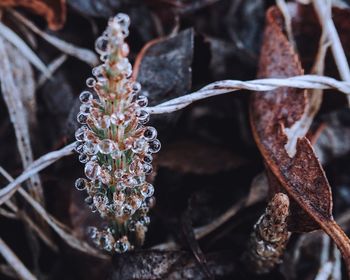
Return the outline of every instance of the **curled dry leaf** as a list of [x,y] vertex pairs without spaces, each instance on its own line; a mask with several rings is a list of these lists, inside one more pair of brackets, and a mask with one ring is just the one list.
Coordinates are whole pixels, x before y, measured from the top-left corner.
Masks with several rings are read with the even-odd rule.
[[0,7],[21,7],[26,8],[39,15],[44,17],[48,23],[49,28],[53,30],[57,30],[62,27],[66,19],[66,0],[30,0],[32,1],[24,0],[2,0],[0,3]]
[[[310,142],[304,135],[299,135],[294,147],[287,145],[290,139],[287,130],[300,124],[310,105],[306,91],[289,88],[281,88],[279,89],[253,95],[250,110],[251,123],[254,137],[263,156],[268,170],[271,192],[275,192],[282,187],[296,204],[291,203],[291,213],[290,226],[292,230],[302,231],[314,229],[320,226],[335,242],[341,251],[350,271],[350,241],[334,220],[332,214],[332,199],[331,190],[323,169],[315,154]],[[271,8],[268,12],[259,68],[259,76],[263,78],[272,77],[287,77],[304,74],[299,56],[289,42],[287,37],[283,32],[283,17],[277,8]],[[313,32],[317,35],[321,33],[317,29],[317,22],[312,24],[309,15],[304,23],[297,22],[295,33],[302,37],[302,32]],[[297,6],[292,6],[291,13],[294,18],[299,11]],[[308,26],[307,31],[303,30],[302,26]]]
[[187,29],[174,36],[158,41],[147,49],[147,51],[141,59],[138,71],[137,80],[142,84],[143,92],[148,92],[151,105],[156,104],[170,98],[181,96],[188,92],[191,86],[191,65],[193,57],[194,32],[193,29]]

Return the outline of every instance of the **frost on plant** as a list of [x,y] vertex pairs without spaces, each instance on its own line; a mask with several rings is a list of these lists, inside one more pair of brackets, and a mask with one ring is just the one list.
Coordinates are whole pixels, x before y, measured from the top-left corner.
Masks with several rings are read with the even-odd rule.
[[76,120],[83,125],[75,133],[76,141],[76,150],[79,154],[79,160],[86,165],[84,169],[87,179],[81,178],[76,180],[75,185],[78,190],[86,190],[88,194],[86,201],[93,212],[98,212],[101,217],[107,221],[107,226],[103,229],[91,228],[91,237],[97,245],[107,250],[121,253],[142,245],[149,221],[148,212],[155,202],[153,195],[154,189],[152,185],[146,182],[146,176],[152,172],[152,154],[160,150],[161,145],[157,137],[156,129],[145,125],[149,119],[149,115],[144,109],[148,103],[147,98],[138,94],[140,90],[140,84],[131,79],[132,69],[127,57],[129,49],[124,40],[128,36],[129,18],[126,14],[119,14],[109,20],[108,25],[102,36],[96,40],[95,47],[103,63],[92,70],[93,77],[87,79],[86,84],[90,89],[80,94],[81,107]]

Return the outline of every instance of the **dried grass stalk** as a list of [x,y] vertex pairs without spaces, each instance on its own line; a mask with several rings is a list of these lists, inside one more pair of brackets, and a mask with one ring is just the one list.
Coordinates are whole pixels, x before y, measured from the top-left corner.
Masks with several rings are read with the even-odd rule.
[[219,95],[244,89],[244,90],[257,91],[268,91],[283,87],[288,87],[304,89],[335,89],[348,95],[350,94],[350,82],[342,82],[330,77],[315,75],[303,75],[287,78],[276,78],[260,79],[248,81],[230,80],[217,81],[208,85],[197,91],[162,103],[156,106],[147,108],[147,111],[152,114],[157,114],[170,113],[184,108],[196,101]]
[[21,279],[30,280],[35,280],[37,279],[25,266],[15,254],[0,237],[0,253]]
[[[11,120],[13,124],[17,141],[17,145],[24,168],[26,168],[33,162],[33,155],[31,147],[29,131],[28,118],[25,107],[22,101],[23,99],[19,88],[17,85],[15,78],[16,74],[16,70],[7,51],[6,44],[0,36],[0,54],[1,58],[0,63],[0,71],[1,91],[8,109]],[[38,175],[33,174],[28,185],[30,191],[34,198],[41,203],[44,202],[42,186]]]
[[10,10],[10,13],[20,22],[26,26],[35,33],[41,37],[49,43],[64,53],[75,57],[91,66],[94,66],[98,64],[98,57],[91,51],[87,49],[76,46],[63,40],[46,33],[41,30],[37,27],[30,21],[19,13],[13,10]]

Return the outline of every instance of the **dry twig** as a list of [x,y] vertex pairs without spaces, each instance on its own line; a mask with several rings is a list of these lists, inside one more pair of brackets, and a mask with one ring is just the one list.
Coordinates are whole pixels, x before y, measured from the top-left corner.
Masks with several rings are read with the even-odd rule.
[[195,92],[170,100],[153,107],[149,107],[146,109],[149,113],[154,114],[170,113],[184,108],[196,101],[219,95],[244,89],[244,90],[257,91],[268,91],[283,87],[288,87],[304,89],[335,89],[346,94],[350,94],[350,82],[342,82],[330,77],[314,75],[304,75],[287,78],[276,78],[260,79],[248,81],[230,80],[225,80],[212,83]]
[[30,280],[35,280],[37,279],[25,266],[15,254],[0,237],[0,253],[8,263],[14,270],[21,279]]
[[[8,54],[5,41],[0,36],[0,52],[1,56],[0,65],[0,71],[1,91],[8,109],[11,121],[13,124],[17,141],[17,145],[22,161],[23,167],[26,168],[33,162],[33,155],[30,141],[29,126],[27,121],[28,117],[26,113],[25,107],[22,101],[20,90],[15,80],[16,72]],[[43,192],[40,179],[35,173],[30,179],[29,189],[37,201],[44,204]]]
[[27,45],[18,35],[9,28],[6,26],[1,22],[0,23],[0,36],[7,40],[14,46],[19,50],[20,50],[25,57],[39,70],[45,75],[48,77],[52,76],[51,75],[50,71],[40,59]]
[[[67,60],[67,56],[66,54],[62,54],[51,62],[48,66],[48,67],[52,74],[56,72],[56,70],[61,67],[63,63]],[[40,88],[47,80],[47,77],[43,75],[41,75],[38,80],[37,84],[36,89]]]
[[[102,258],[106,258],[106,256],[100,253],[100,252],[93,248],[85,242],[80,240],[71,234],[69,228],[63,224],[56,220],[56,219],[46,212],[45,208],[44,208],[36,201],[22,188],[18,185],[18,192],[35,210],[51,227],[65,242],[73,248],[80,251],[90,255]],[[5,177],[11,182],[13,183],[14,179],[0,166],[0,173]]]
[[[332,19],[331,13],[326,8],[331,6],[331,0],[313,0],[313,4],[314,6],[320,22],[322,26],[323,31],[327,33],[327,37],[330,39],[332,53],[340,75],[343,81],[350,81],[350,70],[345,53],[343,48],[338,34]],[[348,102],[350,106],[350,96],[347,96]]]
[[64,53],[68,54],[81,60],[85,62],[91,66],[94,66],[98,64],[98,57],[91,51],[87,49],[79,47],[44,32],[37,27],[30,21],[19,13],[13,10],[9,10],[12,15],[31,30],[52,45]]
[[58,160],[59,159],[72,153],[73,147],[74,147],[74,143],[66,146],[59,150],[48,153],[36,160],[26,168],[24,172],[12,182],[5,187],[0,190],[0,205],[9,199],[15,192],[19,188],[19,184],[20,184],[29,178]]

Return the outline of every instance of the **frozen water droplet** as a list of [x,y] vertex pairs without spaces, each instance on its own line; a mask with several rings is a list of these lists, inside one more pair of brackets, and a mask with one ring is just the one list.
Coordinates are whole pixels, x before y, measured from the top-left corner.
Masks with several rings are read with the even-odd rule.
[[119,114],[113,113],[110,118],[112,124],[117,125],[121,124],[125,119],[125,115],[122,113],[117,113]]
[[99,151],[103,154],[110,154],[114,149],[115,145],[113,141],[109,139],[105,139],[101,141],[100,142],[98,145]]
[[156,202],[156,200],[154,196],[152,196],[147,198],[146,198],[145,202],[147,207],[152,208],[155,206]]
[[151,163],[153,160],[153,158],[151,154],[145,154],[144,158],[143,159],[144,162],[147,163]]
[[126,183],[128,186],[129,187],[131,188],[135,186],[137,182],[136,182],[135,178],[131,175],[130,174],[127,178]]
[[79,161],[82,163],[87,163],[89,160],[89,156],[88,156],[85,154],[80,154],[79,157]]
[[113,200],[116,205],[119,206],[123,205],[123,204],[125,201],[125,194],[121,191],[117,191],[119,192],[115,192],[113,195]]
[[97,138],[96,134],[92,131],[87,129],[84,134],[85,137],[84,140],[90,142],[96,142]]
[[79,128],[75,131],[75,136],[76,140],[80,142],[84,141],[85,135],[85,131],[86,133],[87,127],[85,126],[83,126]]
[[122,56],[124,56],[124,57],[128,56],[129,52],[129,47],[127,43],[123,43],[120,49]]
[[89,196],[84,199],[85,203],[89,206],[92,205],[93,201],[93,198],[90,196]]
[[132,150],[135,153],[142,153],[146,147],[147,142],[143,138],[139,138],[133,143]]
[[85,190],[88,183],[86,179],[80,178],[79,178],[75,181],[75,185],[76,189],[80,191]]
[[144,163],[143,166],[143,171],[147,174],[148,174],[152,173],[153,169],[151,164],[147,163]]
[[102,83],[106,81],[107,79],[105,75],[106,72],[105,69],[104,65],[99,65],[101,66],[98,66],[92,69],[92,74],[94,75],[98,82]]
[[93,204],[89,206],[91,210],[91,212],[95,213],[95,211],[96,213],[98,209],[97,208],[94,204]]
[[98,149],[97,145],[91,142],[86,142],[84,145],[83,149],[84,153],[86,153],[88,155],[94,155],[98,153]]
[[136,101],[139,106],[142,107],[146,107],[148,104],[148,98],[145,96],[140,96],[136,99],[138,100]]
[[146,124],[149,120],[150,116],[148,112],[144,110],[140,110],[137,114],[139,121],[142,124]]
[[96,85],[96,81],[93,77],[89,77],[88,79],[87,77],[86,83],[87,87],[92,88]]
[[149,143],[149,147],[148,152],[153,153],[157,153],[161,148],[161,144],[159,140],[157,139],[153,140],[153,141]]
[[132,215],[133,211],[133,209],[131,205],[129,204],[124,204],[123,207],[123,214],[126,215]]
[[134,220],[130,220],[128,224],[128,229],[131,231],[135,231],[136,229],[136,222]]
[[141,89],[141,84],[137,82],[134,82],[132,86],[132,89],[134,93],[138,93]]
[[108,163],[104,163],[102,166],[102,168],[108,172],[112,171],[112,166]]
[[123,58],[119,60],[116,65],[116,69],[120,72],[126,74],[124,75],[128,76],[130,75],[132,71],[132,67],[127,58]]
[[100,54],[100,55],[105,54],[108,50],[108,37],[104,36],[100,36],[95,42],[95,48],[96,52]]
[[139,209],[142,203],[142,200],[137,197],[133,197],[132,202],[131,200],[133,211],[134,212],[138,210],[136,209]]
[[106,115],[103,116],[95,118],[94,122],[95,126],[99,129],[105,129],[109,128],[111,123],[111,119],[110,116]]
[[151,126],[147,127],[146,128],[146,129],[144,133],[144,136],[147,141],[151,141],[155,139],[156,139],[157,135],[157,130],[153,127],[149,127]]
[[107,169],[101,169],[100,180],[103,184],[108,185],[111,183],[111,179],[112,179],[110,174]]
[[98,161],[98,157],[95,155],[93,155],[90,159],[90,161],[94,161],[97,162]]
[[115,251],[118,253],[125,253],[129,248],[129,247],[128,243],[121,240],[117,240],[115,244],[114,245]]
[[104,62],[108,59],[108,54],[102,54],[100,55],[100,59],[103,63]]
[[120,169],[116,170],[114,174],[117,179],[123,178],[121,177],[125,174],[124,170]]
[[134,173],[139,173],[139,171],[143,170],[143,166],[141,162],[139,160],[135,159],[130,165],[129,168],[129,172]]
[[100,175],[100,171],[101,169],[99,165],[95,162],[90,161],[86,163],[84,170],[86,177],[92,180],[94,180]]
[[139,222],[145,226],[148,226],[150,223],[150,218],[148,216],[144,216],[140,218],[139,221]]
[[138,176],[134,176],[135,186],[137,186],[142,185],[145,181],[145,175],[140,175]]
[[140,190],[142,195],[145,197],[151,197],[154,193],[154,188],[152,184],[147,183],[143,185]]
[[121,151],[120,152],[117,148],[110,154],[113,159],[119,159],[120,158],[122,154]]
[[124,190],[128,187],[124,181],[118,181],[116,185],[116,189],[119,191],[123,191]]
[[87,91],[84,91],[80,94],[79,98],[82,103],[86,103],[93,99],[93,96],[91,92]]
[[123,28],[128,28],[130,24],[130,19],[128,15],[123,13],[118,13],[114,18],[114,19],[116,22],[117,23]]
[[114,248],[114,238],[110,238],[104,243],[103,248],[103,249],[107,251],[107,252],[111,252]]
[[83,114],[84,113],[79,112],[77,116],[77,121],[81,124],[86,124],[87,119],[87,115]]
[[130,204],[126,203],[125,205],[124,203],[123,210],[123,214],[126,215],[131,215],[135,212],[133,208]]
[[83,153],[84,151],[84,146],[85,146],[82,142],[78,142],[78,141],[75,143],[74,150],[79,153]]
[[105,244],[103,248],[107,251],[109,252],[112,251],[113,247],[112,243],[109,242],[105,243]]
[[86,115],[88,115],[90,113],[90,109],[91,107],[87,104],[83,103],[80,107],[80,113]]
[[89,227],[88,229],[88,233],[91,239],[95,239],[97,237],[98,233],[98,231],[96,227]]

